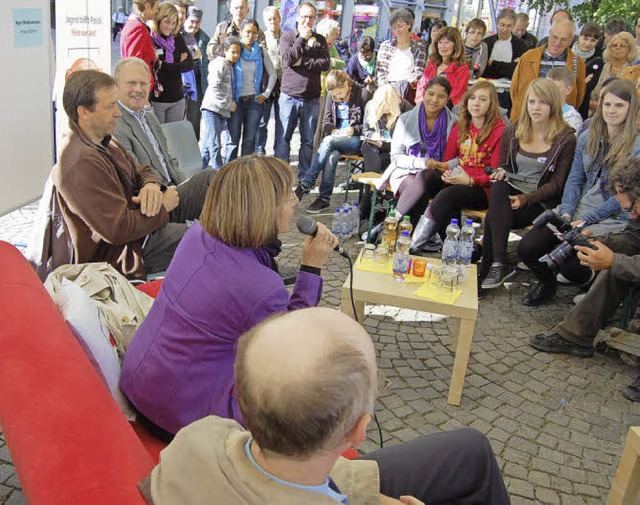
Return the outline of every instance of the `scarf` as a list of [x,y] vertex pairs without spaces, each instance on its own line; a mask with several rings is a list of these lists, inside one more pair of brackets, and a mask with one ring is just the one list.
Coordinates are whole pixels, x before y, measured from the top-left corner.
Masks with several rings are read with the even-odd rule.
[[375,52],[374,54],[369,61],[364,60],[364,57],[363,59],[359,53],[358,56],[358,61],[363,68],[367,73],[370,76],[374,74],[376,63],[376,57]]
[[261,92],[260,88],[262,79],[263,69],[263,64],[262,51],[256,40],[248,51],[244,46],[242,46],[241,57],[235,65],[235,96],[240,97],[243,84],[243,76],[242,61],[256,61],[254,81],[255,96],[258,96]]
[[151,35],[154,43],[160,48],[164,49],[164,62],[169,63],[174,63],[175,37],[172,35],[166,38],[159,33],[154,31]]
[[578,56],[582,58],[585,62],[595,54],[595,47],[590,51],[587,52],[580,50],[578,41],[573,45],[572,49],[573,53]]
[[445,107],[440,112],[434,124],[433,130],[429,131],[425,112],[424,108],[424,104],[420,104],[419,119],[419,127],[421,142],[414,145],[409,148],[409,155],[414,156],[441,161],[444,154],[447,138],[448,115]]

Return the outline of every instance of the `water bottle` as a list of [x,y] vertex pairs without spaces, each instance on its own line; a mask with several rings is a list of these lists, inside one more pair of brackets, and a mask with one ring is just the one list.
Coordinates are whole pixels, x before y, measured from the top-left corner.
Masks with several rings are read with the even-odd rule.
[[442,262],[443,266],[455,266],[456,264],[458,253],[458,239],[460,232],[457,219],[452,219],[450,224],[446,227],[446,237],[443,244],[442,253]]
[[354,202],[352,206],[353,231],[352,235],[357,235],[359,231],[360,221],[360,213],[359,206],[358,202]]
[[407,230],[403,230],[396,244],[396,250],[393,256],[393,272],[395,278],[402,279],[408,273],[410,256],[409,251],[411,241]]
[[395,215],[395,211],[391,211],[387,217],[384,222],[382,234],[381,243],[382,244],[387,246],[390,254],[394,252],[397,238],[397,230],[399,222]]
[[410,216],[403,216],[403,218],[399,225],[398,229],[400,234],[404,231],[408,231],[410,237],[411,235],[413,230],[413,226],[411,223]]
[[461,228],[458,246],[458,264],[466,268],[471,262],[472,257],[475,231],[473,227],[473,222],[471,219],[467,219],[464,226]]
[[341,214],[341,213],[340,209],[336,209],[334,214],[333,216],[331,228],[332,233],[338,238],[340,238],[342,233]]
[[342,227],[342,238],[347,240],[350,236],[351,232],[350,218],[349,213],[349,208],[344,208],[342,212],[342,217],[341,221]]

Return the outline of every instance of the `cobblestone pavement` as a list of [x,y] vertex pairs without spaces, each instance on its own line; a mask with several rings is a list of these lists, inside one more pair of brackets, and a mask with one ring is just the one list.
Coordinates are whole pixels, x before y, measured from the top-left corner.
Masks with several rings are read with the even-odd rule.
[[[377,411],[385,443],[390,445],[432,433],[466,426],[475,428],[488,435],[499,461],[514,504],[540,503],[559,504],[602,504],[606,499],[629,426],[640,424],[640,406],[623,399],[619,391],[636,377],[637,370],[622,363],[617,356],[597,354],[589,359],[551,355],[534,351],[527,343],[529,337],[553,326],[572,305],[571,299],[580,292],[577,288],[561,287],[554,303],[540,308],[525,307],[518,301],[532,279],[530,274],[520,274],[508,287],[495,290],[481,301],[461,405],[455,408],[446,402],[453,361],[450,350],[452,322],[442,316],[383,306],[367,306],[364,324],[375,343],[381,368],[390,383],[379,398]],[[339,308],[341,287],[348,274],[348,262],[334,254],[323,271],[324,285],[322,305]],[[25,503],[4,440],[0,440],[0,499],[7,504]],[[33,205],[0,219],[0,239],[26,244],[35,209]],[[299,248],[303,238],[296,230],[285,234],[281,264],[296,266],[299,260]],[[319,220],[329,224],[333,209],[344,200],[337,192],[327,212],[318,216]],[[377,447],[378,434],[373,426],[363,448],[368,451]],[[345,246],[354,257],[361,246],[352,238]],[[313,199],[310,194],[295,213],[300,214]],[[344,168],[337,170],[344,181]]]

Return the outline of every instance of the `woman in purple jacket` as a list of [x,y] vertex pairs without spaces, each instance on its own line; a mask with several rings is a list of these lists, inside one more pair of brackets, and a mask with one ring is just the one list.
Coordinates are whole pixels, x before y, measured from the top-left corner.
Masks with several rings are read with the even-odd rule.
[[209,188],[199,223],[191,227],[183,238],[168,269],[165,280],[149,314],[136,333],[125,355],[120,382],[121,389],[158,436],[168,440],[182,427],[209,414],[242,421],[234,392],[234,364],[237,340],[245,332],[268,317],[281,312],[318,305],[322,288],[321,268],[338,240],[321,222],[315,238],[307,237],[302,244],[301,267],[292,294],[288,292],[276,269],[274,259],[279,250],[278,234],[288,232],[298,200],[291,190],[295,177],[288,163],[272,157],[249,156],[234,160],[219,171]]

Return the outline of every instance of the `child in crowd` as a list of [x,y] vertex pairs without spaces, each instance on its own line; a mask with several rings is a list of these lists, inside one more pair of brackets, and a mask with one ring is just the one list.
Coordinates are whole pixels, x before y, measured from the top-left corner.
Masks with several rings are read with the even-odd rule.
[[581,57],[585,63],[586,75],[585,81],[586,83],[585,96],[582,103],[578,109],[583,119],[587,119],[591,113],[597,109],[597,100],[591,105],[592,93],[598,82],[604,66],[604,61],[602,55],[602,49],[597,47],[598,40],[602,37],[602,30],[596,23],[588,22],[581,29],[578,39],[573,45],[572,50],[575,55]]
[[220,44],[223,55],[218,56],[208,64],[208,84],[201,107],[204,128],[201,141],[201,153],[203,160],[203,168],[210,164],[214,168],[218,169],[222,166],[221,139],[221,132],[226,129],[228,120],[231,114],[237,107],[234,82],[234,66],[240,57],[242,46],[238,37],[228,36]]
[[375,73],[376,65],[375,42],[373,38],[368,36],[364,36],[358,41],[357,48],[357,53],[352,56],[348,63],[346,71],[353,80],[357,83],[368,88],[372,93],[375,88]]
[[470,78],[476,78],[482,76],[488,61],[488,49],[486,43],[482,41],[485,35],[487,28],[485,22],[479,18],[474,18],[466,26],[465,48],[465,52],[469,65],[469,70]]
[[319,213],[330,205],[330,198],[334,188],[336,168],[341,154],[356,154],[360,152],[361,137],[366,103],[371,99],[371,93],[364,87],[354,82],[345,71],[338,70],[331,70],[326,78],[325,83],[328,94],[325,100],[325,109],[322,125],[324,137],[313,159],[311,166],[307,172],[299,174],[299,182],[295,192],[300,201],[315,185],[319,173],[323,171],[322,180],[319,189],[319,197],[306,208],[308,213]]
[[566,98],[572,90],[575,83],[575,78],[573,72],[566,67],[562,66],[563,67],[556,67],[549,71],[546,77],[554,82],[559,89],[562,102],[562,116],[564,120],[569,126],[575,130],[576,136],[582,125],[583,119],[577,110],[571,105],[566,103]]

